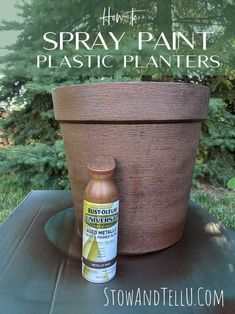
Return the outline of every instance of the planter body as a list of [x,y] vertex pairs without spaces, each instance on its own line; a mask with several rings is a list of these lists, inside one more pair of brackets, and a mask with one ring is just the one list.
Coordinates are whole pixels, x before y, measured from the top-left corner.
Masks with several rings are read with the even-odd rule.
[[78,234],[82,234],[82,206],[84,189],[89,179],[89,172],[87,168],[88,161],[99,155],[111,155],[116,159],[117,165],[115,177],[120,193],[119,253],[126,254],[140,254],[163,249],[173,244],[182,237],[188,205],[188,201],[198,141],[201,128],[201,121],[206,118],[209,95],[209,89],[203,86],[180,83],[145,83],[127,83],[83,84],[74,86],[57,88],[53,92],[53,99],[56,119],[60,122],[66,153],[77,221]]

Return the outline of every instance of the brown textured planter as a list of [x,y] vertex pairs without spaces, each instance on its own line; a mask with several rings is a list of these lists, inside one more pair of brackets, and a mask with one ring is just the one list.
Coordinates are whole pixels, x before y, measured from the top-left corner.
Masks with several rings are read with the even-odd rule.
[[79,233],[81,234],[82,220],[82,200],[85,186],[89,178],[87,162],[95,156],[107,154],[113,156],[117,162],[116,181],[119,187],[120,195],[119,253],[137,254],[160,250],[173,244],[182,237],[188,205],[188,201],[197,146],[201,128],[201,121],[206,118],[209,95],[209,89],[203,86],[181,83],[171,83],[140,82],[132,83],[84,84],[58,88],[53,91],[53,96],[55,115],[61,126],[66,152]]

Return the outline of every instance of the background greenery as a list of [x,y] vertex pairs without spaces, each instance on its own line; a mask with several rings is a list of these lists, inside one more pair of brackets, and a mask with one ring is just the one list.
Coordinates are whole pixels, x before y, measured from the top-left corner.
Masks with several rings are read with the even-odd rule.
[[[8,48],[11,52],[0,60],[4,66],[0,92],[1,107],[10,110],[10,115],[0,121],[0,127],[3,133],[2,137],[11,138],[12,144],[0,150],[1,205],[0,209],[1,221],[23,196],[32,189],[69,189],[69,184],[63,144],[58,124],[54,119],[51,92],[51,88],[62,85],[101,81],[124,81],[128,80],[192,82],[208,85],[211,89],[211,96],[208,119],[204,124],[197,157],[193,184],[198,189],[193,191],[193,198],[204,206],[230,227],[234,229],[234,193],[232,189],[226,190],[228,180],[235,177],[235,81],[233,65],[235,61],[234,51],[230,46],[235,44],[233,39],[235,8],[231,1],[176,0],[136,1],[112,0],[112,8],[115,13],[135,8],[147,10],[149,14],[144,15],[138,26],[134,28],[125,24],[114,24],[108,28],[104,27],[101,32],[109,30],[118,34],[125,30],[129,37],[128,45],[123,48],[126,52],[135,54],[133,31],[146,30],[154,33],[163,31],[170,36],[170,32],[179,30],[188,33],[195,31],[216,29],[218,34],[210,41],[209,52],[220,54],[223,60],[223,74],[196,73],[189,70],[169,69],[164,68],[154,72],[129,69],[123,71],[118,55],[116,53],[116,63],[114,69],[103,72],[99,69],[69,69],[65,67],[53,70],[46,67],[36,68],[36,54],[44,54],[42,37],[45,32],[74,31],[86,31],[94,35],[100,28],[99,18],[102,14],[104,6],[110,6],[110,1],[54,0],[33,0],[29,2],[20,0],[18,6],[23,22],[1,22],[0,30],[21,30],[16,43]],[[71,55],[76,54],[73,46],[67,45],[63,54]],[[52,53],[54,60],[60,60],[62,52],[56,50]],[[97,50],[97,55],[105,52]],[[148,56],[148,50],[142,53]]]

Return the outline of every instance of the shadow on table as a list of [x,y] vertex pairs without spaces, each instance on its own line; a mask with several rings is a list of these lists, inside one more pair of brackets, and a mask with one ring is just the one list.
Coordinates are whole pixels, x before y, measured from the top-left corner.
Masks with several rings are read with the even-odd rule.
[[[209,275],[212,264],[214,269],[223,267],[223,271],[221,275],[225,272],[228,274],[234,272],[234,266],[228,261],[233,254],[229,247],[234,244],[235,237],[233,232],[228,230],[215,219],[194,203],[190,203],[190,206],[185,226],[185,231],[183,236],[175,245],[161,251],[137,256],[120,256],[118,260],[118,275],[115,280],[125,280],[125,274],[128,274],[128,280],[143,281],[144,275],[146,285],[155,280],[164,282],[164,278],[169,284],[169,281],[174,281],[178,278],[183,279],[193,273],[200,280],[200,274],[205,272]],[[60,250],[64,253],[73,258],[68,261],[75,265],[80,262],[81,256],[81,239],[76,236],[74,212],[73,207],[60,212],[49,220],[45,226],[45,231],[49,240]]]

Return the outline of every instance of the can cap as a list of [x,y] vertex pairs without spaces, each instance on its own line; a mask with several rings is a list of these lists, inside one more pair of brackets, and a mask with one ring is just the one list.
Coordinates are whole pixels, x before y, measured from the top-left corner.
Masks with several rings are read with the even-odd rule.
[[112,156],[108,156],[102,155],[104,156],[99,156],[89,162],[87,166],[90,171],[92,176],[97,175],[103,176],[103,175],[111,176],[116,166],[116,164],[115,160]]

